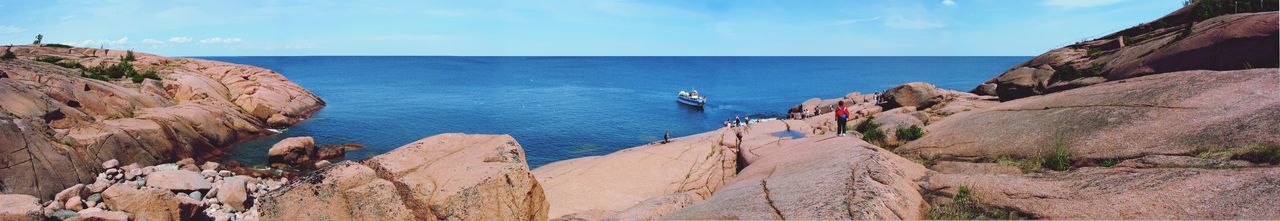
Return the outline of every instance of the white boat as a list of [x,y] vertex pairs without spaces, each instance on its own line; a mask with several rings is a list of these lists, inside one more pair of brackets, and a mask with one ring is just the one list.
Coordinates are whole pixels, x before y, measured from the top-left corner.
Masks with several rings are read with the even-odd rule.
[[707,98],[699,95],[699,93],[695,90],[691,91],[693,92],[689,92],[681,91],[679,92],[677,101],[680,103],[697,107],[702,107],[705,105]]

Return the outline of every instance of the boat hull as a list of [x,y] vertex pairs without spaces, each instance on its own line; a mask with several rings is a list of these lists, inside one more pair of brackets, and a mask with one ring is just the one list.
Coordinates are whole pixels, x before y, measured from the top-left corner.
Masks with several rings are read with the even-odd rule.
[[705,100],[696,100],[684,97],[678,97],[677,101],[680,103],[687,105],[698,107],[703,107],[705,104]]

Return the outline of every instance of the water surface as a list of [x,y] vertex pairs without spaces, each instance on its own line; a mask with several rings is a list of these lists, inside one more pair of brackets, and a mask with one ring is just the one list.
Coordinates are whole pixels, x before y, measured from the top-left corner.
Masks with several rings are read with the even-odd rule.
[[[658,140],[669,130],[673,138],[717,129],[725,119],[740,115],[780,115],[792,106],[812,97],[835,98],[850,92],[878,92],[906,82],[925,81],[945,88],[966,91],[1030,57],[450,57],[428,56],[402,57],[352,57],[312,56],[308,57],[211,57],[207,59],[259,66],[277,71],[323,98],[328,104],[312,118],[292,127],[284,133],[239,145],[224,157],[252,164],[265,163],[267,149],[278,140],[294,136],[312,136],[321,144],[360,143],[368,148],[347,153],[347,159],[365,159],[433,134],[454,132],[484,134],[511,134],[525,148],[531,168],[564,159],[604,154]],[[709,104],[701,109],[680,105],[675,100],[677,91],[695,89],[709,97]]]

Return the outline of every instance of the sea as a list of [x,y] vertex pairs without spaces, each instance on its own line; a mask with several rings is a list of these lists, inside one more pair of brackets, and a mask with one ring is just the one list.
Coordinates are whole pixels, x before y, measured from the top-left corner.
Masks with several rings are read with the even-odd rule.
[[[328,104],[312,117],[275,135],[239,144],[222,157],[226,161],[234,160],[250,165],[265,165],[269,146],[286,137],[312,136],[318,144],[360,144],[366,148],[347,152],[346,159],[357,160],[369,158],[422,138],[442,133],[509,134],[525,149],[529,167],[534,168],[560,160],[604,154],[660,140],[666,132],[674,138],[719,129],[725,120],[739,116],[756,118],[781,117],[790,108],[810,98],[838,98],[851,92],[874,93],[905,83],[923,81],[948,89],[965,91],[1032,57],[478,57],[456,56],[305,56],[255,57],[200,57],[206,59],[258,66],[276,71],[318,95]],[[708,98],[706,107],[697,108],[677,103],[677,92],[695,90]]]

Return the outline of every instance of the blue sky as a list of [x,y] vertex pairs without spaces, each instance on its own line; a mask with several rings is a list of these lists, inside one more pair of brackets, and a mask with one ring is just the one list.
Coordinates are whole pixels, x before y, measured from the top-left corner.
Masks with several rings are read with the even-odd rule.
[[46,43],[65,43],[79,46],[137,50],[171,56],[303,55],[580,55],[585,56],[652,55],[699,56],[707,55],[786,56],[908,56],[1034,55],[1078,41],[1103,35],[1158,18],[1180,7],[1183,0],[959,0],[729,1],[659,0],[655,1],[583,0],[362,1],[227,0],[223,1],[44,0],[38,1],[0,1],[0,40],[0,44],[29,44],[37,33],[46,35]]

